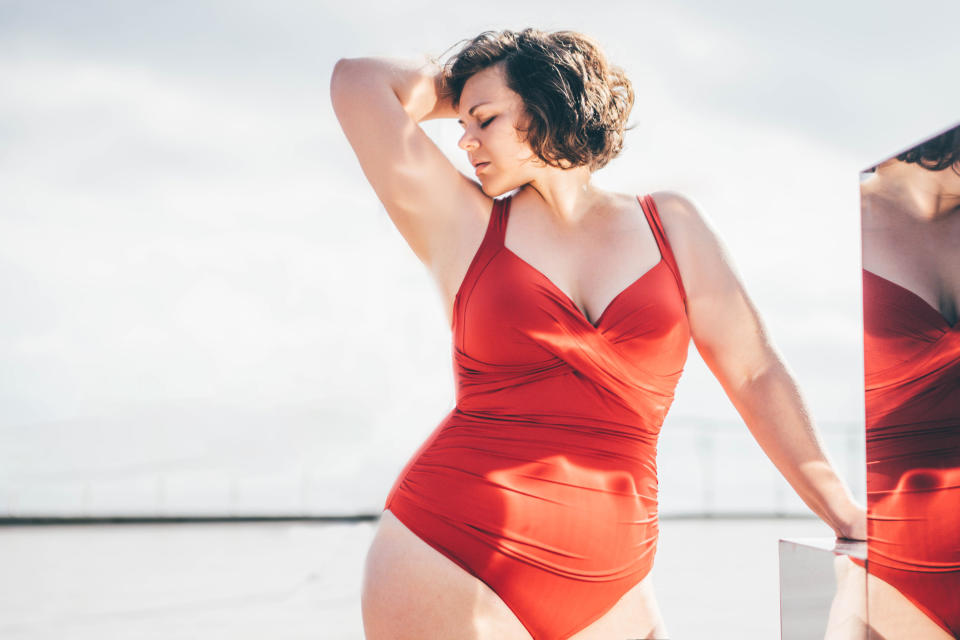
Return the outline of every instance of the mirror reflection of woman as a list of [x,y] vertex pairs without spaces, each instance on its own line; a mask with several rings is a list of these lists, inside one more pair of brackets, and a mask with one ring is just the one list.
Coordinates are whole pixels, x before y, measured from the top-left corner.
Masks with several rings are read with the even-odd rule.
[[870,625],[884,638],[940,639],[960,637],[960,323],[960,125],[878,165],[862,183],[864,339],[866,393],[868,528],[868,592]]
[[[830,465],[794,380],[770,340],[719,239],[691,200],[670,190],[641,195],[600,190],[591,177],[620,152],[635,91],[623,71],[609,63],[597,43],[581,33],[530,30],[480,33],[442,67],[422,60],[363,58],[339,60],[330,83],[335,112],[366,176],[397,229],[437,282],[452,331],[457,404],[407,463],[391,489],[365,564],[362,599],[364,629],[369,640],[392,638],[667,638],[649,577],[657,544],[656,442],[692,340],[766,454],[812,510],[841,537],[864,539],[865,513]],[[418,124],[434,118],[456,118],[464,129],[458,145],[475,169],[476,181],[460,173]]]

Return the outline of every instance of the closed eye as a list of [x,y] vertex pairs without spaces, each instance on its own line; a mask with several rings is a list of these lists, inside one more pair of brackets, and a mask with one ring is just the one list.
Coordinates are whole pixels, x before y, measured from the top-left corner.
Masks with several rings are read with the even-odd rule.
[[[497,116],[493,116],[485,122],[481,123],[480,128],[484,128],[492,122],[496,117]],[[459,123],[465,130],[466,126],[462,120],[457,120],[458,125]]]

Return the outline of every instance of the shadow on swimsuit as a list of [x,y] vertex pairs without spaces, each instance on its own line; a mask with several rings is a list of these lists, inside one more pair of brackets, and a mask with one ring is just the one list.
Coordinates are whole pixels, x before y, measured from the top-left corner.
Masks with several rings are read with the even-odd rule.
[[[649,571],[656,545],[656,486],[638,486],[633,473],[610,469],[610,461],[602,456],[558,454],[510,467],[502,464],[519,458],[510,454],[511,447],[528,448],[516,434],[542,443],[549,440],[548,428],[537,425],[500,425],[510,440],[471,437],[469,428],[450,428],[419,456],[406,474],[407,491],[398,492],[391,507],[411,530],[440,552],[489,586],[535,637],[555,637],[584,629],[611,609]],[[407,494],[422,488],[429,493],[418,497],[430,506],[426,516],[418,503],[410,512],[402,509],[411,499]],[[470,450],[463,460],[452,460],[451,449]],[[655,508],[644,513],[637,505],[652,503]],[[545,606],[544,594],[550,594],[550,607]]]

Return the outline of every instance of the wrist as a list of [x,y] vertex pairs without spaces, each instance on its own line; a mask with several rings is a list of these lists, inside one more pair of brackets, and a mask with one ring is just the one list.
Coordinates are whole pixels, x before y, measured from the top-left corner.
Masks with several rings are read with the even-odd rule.
[[866,540],[866,509],[845,491],[836,508],[831,525],[838,538],[843,538],[855,540]]

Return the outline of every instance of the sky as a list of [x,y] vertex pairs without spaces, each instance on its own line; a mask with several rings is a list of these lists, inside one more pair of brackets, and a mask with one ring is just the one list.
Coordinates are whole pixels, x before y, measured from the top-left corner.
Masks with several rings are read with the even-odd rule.
[[[601,188],[640,194],[670,188],[693,198],[719,234],[816,419],[822,425],[863,423],[858,172],[960,121],[960,86],[955,81],[957,3],[603,2],[537,2],[458,5],[422,0],[395,5],[366,2],[0,2],[0,406],[0,510],[135,507],[190,503],[199,509],[242,495],[241,505],[308,503],[319,509],[375,507],[400,466],[454,404],[450,339],[438,289],[386,216],[338,125],[329,100],[330,73],[339,57],[435,55],[486,29],[574,29],[594,36],[634,83],[637,96],[623,153],[593,177]],[[667,424],[738,424],[737,414],[693,348]],[[471,175],[454,120],[423,122],[424,129],[461,170]],[[348,485],[347,498],[329,497]]]

